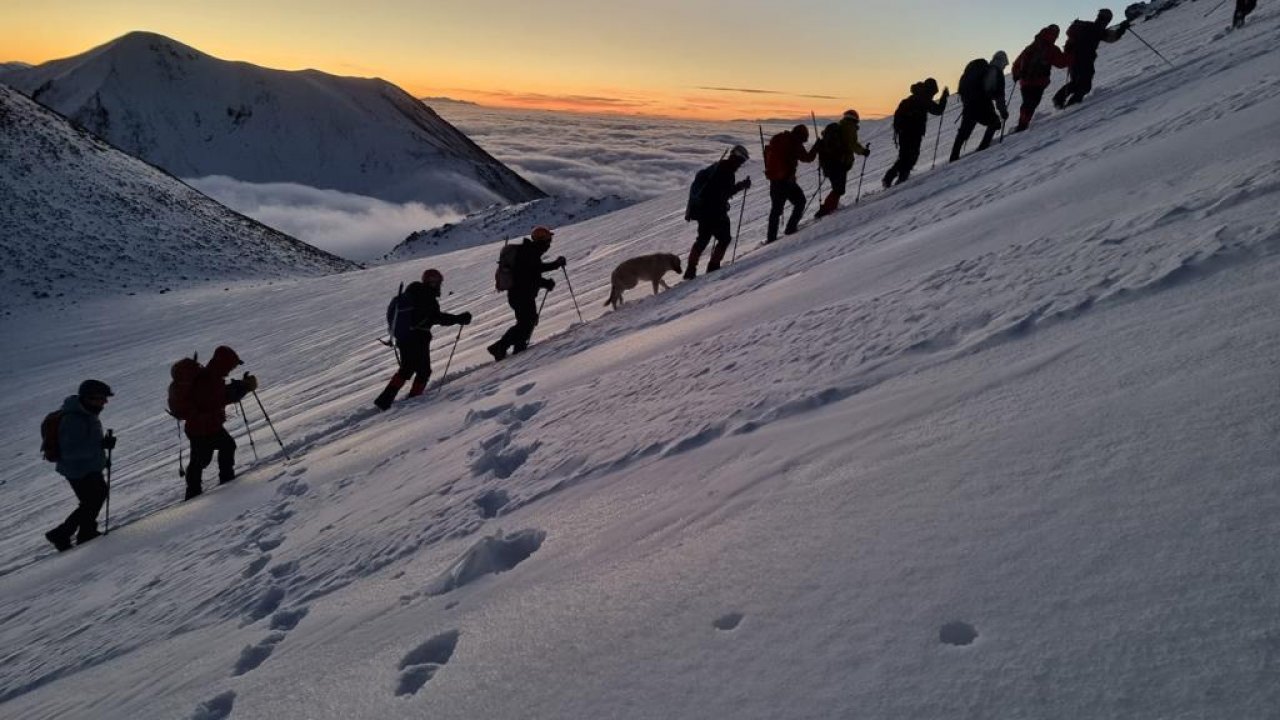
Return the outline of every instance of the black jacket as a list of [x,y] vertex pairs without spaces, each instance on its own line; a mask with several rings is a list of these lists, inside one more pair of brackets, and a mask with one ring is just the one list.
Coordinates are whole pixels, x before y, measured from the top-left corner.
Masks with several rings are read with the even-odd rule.
[[909,97],[902,100],[895,113],[893,126],[896,134],[911,138],[921,138],[926,134],[928,119],[928,115],[941,116],[945,109],[945,104],[933,101],[921,83],[912,86],[912,93]]
[[1071,59],[1071,67],[1076,68],[1092,68],[1096,60],[1099,46],[1102,42],[1113,43],[1119,40],[1127,29],[1127,23],[1122,23],[1110,28],[1105,27],[1094,21],[1075,20],[1069,27],[1064,51]]
[[730,200],[739,191],[736,180],[736,173],[728,160],[718,161],[712,166],[711,175],[706,184],[701,190],[698,208],[692,219],[698,220],[710,220],[717,219],[727,214],[730,209]]
[[553,271],[559,267],[555,262],[542,262],[542,257],[550,248],[550,243],[537,243],[527,238],[518,246],[512,272],[512,284],[508,292],[512,295],[536,296],[540,288],[549,286],[542,276],[542,273]]
[[403,331],[397,334],[397,341],[402,343],[408,340],[425,336],[429,340],[431,336],[431,327],[435,325],[448,326],[460,324],[459,316],[441,311],[438,299],[430,287],[420,282],[413,282],[405,289],[400,312],[410,312],[410,321],[406,326],[402,324]]

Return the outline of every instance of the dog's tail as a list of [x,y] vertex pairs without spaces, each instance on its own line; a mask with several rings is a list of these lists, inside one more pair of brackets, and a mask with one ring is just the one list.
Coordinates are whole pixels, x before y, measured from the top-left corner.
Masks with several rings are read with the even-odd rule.
[[611,294],[604,304],[605,307],[613,306],[616,310],[617,305],[621,298],[617,288],[615,286],[611,288]]

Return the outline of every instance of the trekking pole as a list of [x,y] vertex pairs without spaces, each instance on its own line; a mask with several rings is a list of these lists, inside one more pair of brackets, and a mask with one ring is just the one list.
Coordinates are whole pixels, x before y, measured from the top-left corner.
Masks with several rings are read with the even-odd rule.
[[1219,3],[1206,13],[1205,13],[1203,17],[1207,18],[1221,7],[1226,4],[1227,0],[1223,0]]
[[[1014,82],[1005,106],[1005,112],[1008,114],[1012,99],[1018,85]],[[1008,118],[1007,116],[1002,118],[1001,133],[999,143],[1002,144],[1005,136],[1005,131]]]
[[735,234],[733,251],[730,264],[736,263],[736,253],[740,236],[741,228],[745,211],[746,199],[749,188],[745,188],[743,191],[743,196],[740,209],[740,214],[737,227]]
[[539,304],[538,313],[538,317],[540,317],[548,295],[549,295],[549,290],[544,290],[544,293],[542,299]]
[[258,462],[259,458],[256,447],[251,431],[249,422],[247,418],[247,414],[244,408],[242,401],[237,401],[242,417],[244,420],[249,441],[256,461]]
[[289,455],[277,431],[256,390],[251,391],[257,402],[266,422],[271,430],[285,457],[290,460],[292,459]]
[[865,174],[866,166],[869,161],[869,157],[871,146],[869,142],[866,146],[868,153],[864,158],[863,168],[860,172],[857,193],[855,200],[855,205],[859,203],[863,182],[863,178]]
[[[109,520],[110,516],[111,475],[112,469],[112,460],[113,448],[107,448],[106,478],[106,489],[104,526],[104,530],[103,534],[109,534],[110,526]],[[114,433],[113,429],[107,429],[106,438],[114,438]]]
[[931,169],[936,168],[936,162],[942,131],[942,125],[945,114],[945,105],[943,112],[939,117],[939,127],[937,135],[935,139],[935,149]]
[[576,311],[581,323],[585,323],[576,299],[576,296],[572,287],[566,268],[562,266],[561,268],[564,275],[567,288],[569,291]]
[[1130,27],[1128,32],[1145,45],[1172,68],[1176,68],[1177,67],[1155,48],[1138,34]]
[[448,371],[460,340],[463,330],[463,326],[460,325],[453,346],[449,355],[438,387],[443,384],[447,378]]

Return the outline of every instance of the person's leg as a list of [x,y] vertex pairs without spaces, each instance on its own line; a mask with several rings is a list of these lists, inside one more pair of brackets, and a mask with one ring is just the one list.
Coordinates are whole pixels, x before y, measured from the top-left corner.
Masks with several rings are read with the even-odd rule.
[[784,181],[770,181],[770,196],[771,204],[768,219],[766,242],[770,243],[776,241],[780,222],[787,196]]
[[1080,103],[1092,89],[1094,73],[1094,68],[1090,67],[1088,68],[1082,68],[1073,78],[1072,90],[1066,105],[1071,106]]
[[516,314],[516,326],[513,328],[516,332],[512,342],[514,354],[522,352],[527,348],[539,320],[537,304],[537,294],[530,296],[521,296],[513,307]]
[[701,256],[709,242],[713,232],[712,227],[713,223],[705,219],[698,219],[697,224],[697,234],[687,259],[685,271],[683,275],[685,279],[693,279],[696,275]]
[[968,140],[977,123],[977,119],[967,106],[963,111],[962,118],[953,145],[949,159],[950,163],[959,159],[961,151],[964,145]]
[[217,452],[220,483],[230,482],[235,476],[235,457],[236,443],[228,431],[224,427],[214,439]]
[[784,230],[784,234],[789,235],[797,231],[798,225],[805,209],[807,202],[804,190],[800,186],[797,181],[788,181],[786,190],[787,196],[787,200],[793,205],[792,210]]
[[190,457],[186,475],[186,492],[185,499],[190,499],[201,494],[202,490],[202,473],[212,460],[214,452],[214,444],[211,438],[199,437],[190,437],[189,457]]
[[712,231],[716,241],[707,266],[707,272],[709,273],[719,269],[724,256],[732,241],[732,230],[729,218],[727,214],[715,221]]
[[988,106],[987,111],[983,117],[978,120],[986,127],[983,137],[978,146],[977,151],[982,151],[989,147],[1001,125],[1001,121],[998,113],[993,106]]
[[80,503],[77,509],[76,528],[77,532],[76,536],[77,544],[82,544],[91,540],[100,534],[97,527],[97,519],[107,495],[108,490],[102,473],[93,473],[70,483]]
[[414,340],[421,347],[415,358],[415,362],[412,371],[414,376],[410,391],[407,396],[409,398],[421,396],[424,392],[431,376],[430,357],[430,341],[428,337],[424,336]]
[[898,170],[899,180],[899,184],[908,180],[913,169],[918,161],[921,150],[921,145],[923,141],[923,137],[909,138],[901,140],[902,147],[901,151],[900,166]]
[[1019,132],[1027,130],[1042,99],[1046,88],[1042,86],[1033,87],[1023,84],[1021,90],[1022,103],[1020,109],[1019,120],[1014,132]]

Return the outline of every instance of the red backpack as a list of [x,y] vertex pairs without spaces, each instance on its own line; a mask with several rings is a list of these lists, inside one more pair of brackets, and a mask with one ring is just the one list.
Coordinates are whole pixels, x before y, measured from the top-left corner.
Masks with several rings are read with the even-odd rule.
[[188,358],[184,358],[171,365],[171,382],[168,389],[168,410],[171,415],[179,420],[188,420],[194,409],[194,382],[204,367],[197,360],[198,354]]
[[60,422],[64,413],[59,410],[50,413],[44,418],[40,426],[42,442],[41,447],[41,453],[46,461],[55,463],[60,460],[60,447],[59,438]]
[[789,161],[792,152],[791,147],[792,143],[790,131],[786,131],[772,136],[764,152],[766,178],[770,180],[781,180],[788,179],[791,171]]

